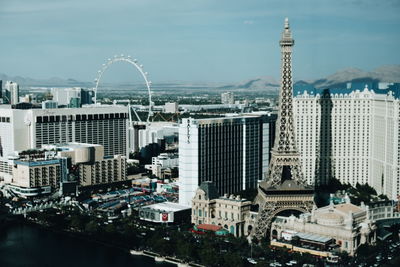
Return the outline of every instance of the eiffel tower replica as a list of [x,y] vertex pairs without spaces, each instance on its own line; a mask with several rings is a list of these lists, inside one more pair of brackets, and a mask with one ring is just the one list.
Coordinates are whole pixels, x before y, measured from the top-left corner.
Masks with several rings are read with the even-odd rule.
[[312,186],[308,186],[302,172],[302,167],[300,161],[300,154],[296,146],[293,113],[292,84],[292,70],[291,63],[292,47],[294,43],[289,25],[288,17],[286,18],[284,29],[280,42],[281,52],[281,86],[279,98],[279,106],[278,119],[276,125],[276,134],[274,146],[271,152],[271,159],[266,179],[260,183],[254,203],[259,205],[259,210],[253,234],[259,241],[265,236],[273,218],[279,213],[285,210],[296,210],[302,212],[310,212],[314,204],[314,191]]

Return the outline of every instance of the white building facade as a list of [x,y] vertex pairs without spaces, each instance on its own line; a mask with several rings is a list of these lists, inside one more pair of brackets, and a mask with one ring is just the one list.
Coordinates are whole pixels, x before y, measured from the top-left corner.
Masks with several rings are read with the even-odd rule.
[[179,127],[177,123],[167,122],[154,122],[145,126],[144,129],[140,129],[132,134],[138,134],[138,138],[132,137],[137,143],[132,146],[132,151],[143,148],[150,144],[157,143],[161,140],[165,138],[165,137],[178,135],[178,131]]
[[53,99],[51,100],[58,102],[59,105],[69,105],[71,101],[71,99],[76,98],[80,99],[82,104],[92,104],[93,102],[92,98],[94,97],[94,91],[89,89],[85,89],[78,87],[74,87],[70,88],[51,88],[51,94],[53,95]]
[[311,88],[298,87],[294,89],[294,110],[297,134],[296,138],[301,157],[304,173],[309,184],[326,184],[331,176],[338,179],[343,183],[349,183],[354,186],[358,183],[363,184],[367,183],[375,188],[378,193],[386,194],[389,198],[394,199],[400,194],[400,142],[399,116],[400,112],[399,101],[399,88],[394,87],[383,89],[381,85],[371,84],[368,89],[365,85],[349,84],[348,88],[322,90]]
[[10,104],[18,104],[19,102],[19,85],[16,83],[11,81],[7,81],[5,85],[5,89],[9,99],[8,100],[7,102]]

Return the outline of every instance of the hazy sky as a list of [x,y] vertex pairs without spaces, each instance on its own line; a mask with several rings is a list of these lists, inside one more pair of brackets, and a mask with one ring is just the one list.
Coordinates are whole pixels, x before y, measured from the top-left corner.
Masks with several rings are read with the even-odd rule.
[[[298,79],[320,78],[342,68],[353,67],[369,70],[384,64],[398,64],[400,57],[399,49],[400,37],[400,0],[394,0],[226,0],[0,0],[0,73],[38,78],[58,77],[92,81],[101,65],[108,58],[121,53],[137,58],[150,74],[152,81],[209,81],[234,82],[265,75],[279,77],[280,59],[279,41],[285,17],[289,17],[295,41],[294,54],[294,77]],[[121,64],[107,72],[105,79],[109,81],[129,81],[140,76],[128,65]]]

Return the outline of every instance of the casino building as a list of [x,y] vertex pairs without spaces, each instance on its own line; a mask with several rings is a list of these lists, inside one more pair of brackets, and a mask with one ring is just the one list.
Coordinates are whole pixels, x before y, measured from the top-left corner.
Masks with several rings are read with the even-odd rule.
[[317,89],[307,84],[296,84],[293,90],[293,103],[296,128],[296,138],[305,177],[309,184],[327,184],[332,176],[344,183],[349,183],[354,186],[358,183],[363,184],[367,183],[376,189],[379,194],[385,194],[391,199],[396,199],[400,192],[400,84],[394,83],[382,83],[368,82],[366,83],[349,83],[341,87],[325,89]]
[[240,116],[204,119],[184,118],[179,126],[179,175],[180,183],[179,204],[190,206],[198,186],[204,181],[213,181],[217,189],[219,195],[232,194],[248,189],[256,189],[259,181],[267,171],[272,146],[275,134],[275,127],[276,115],[270,114],[245,114]]
[[68,143],[60,145],[45,145],[42,150],[35,149],[18,152],[14,156],[12,167],[12,177],[11,182],[7,185],[16,195],[27,197],[54,192],[64,185],[73,182],[80,187],[90,186],[120,182],[126,180],[126,157],[122,155],[104,156],[104,148],[100,145],[77,143]]
[[[335,205],[332,203],[327,206],[318,209],[314,208],[311,213],[301,214],[299,218],[292,215],[288,217],[282,216],[277,216],[271,226],[271,240],[277,241],[292,240],[296,235],[299,240],[298,246],[313,250],[329,250],[329,248],[335,249],[346,252],[353,256],[359,246],[363,244],[374,244],[376,241],[376,226],[374,221],[369,219],[369,209],[367,205],[357,206],[351,204],[349,200],[345,203]],[[287,235],[291,235],[290,239]]]
[[62,144],[72,142],[98,144],[104,146],[104,156],[107,157],[117,155],[127,156],[128,151],[127,146],[127,136],[128,108],[124,106],[89,106],[81,108],[39,109],[24,109],[14,108],[10,105],[0,105],[0,182],[10,183],[12,179],[12,159],[9,157],[16,151],[22,151],[32,149],[40,148],[44,145],[55,144]]

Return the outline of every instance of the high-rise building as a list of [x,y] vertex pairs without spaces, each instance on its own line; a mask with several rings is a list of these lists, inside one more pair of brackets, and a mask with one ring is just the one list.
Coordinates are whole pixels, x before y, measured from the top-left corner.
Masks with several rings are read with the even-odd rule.
[[127,156],[127,128],[128,108],[125,106],[90,106],[83,108],[47,109],[14,109],[9,106],[0,106],[0,179],[3,180],[11,179],[11,162],[8,158],[16,151],[21,151],[29,149],[40,148],[44,145],[49,144],[57,144],[71,142],[98,144],[104,146],[104,156],[124,155]]
[[72,88],[53,88],[51,89],[51,93],[53,96],[53,101],[57,101],[60,106],[69,106],[75,108],[75,107],[79,107],[86,104],[91,104],[93,103],[94,91],[89,89],[85,89],[78,87],[74,87]]
[[247,189],[253,189],[257,188],[258,180],[261,180],[268,164],[269,158],[270,139],[273,135],[271,124],[275,123],[274,116],[262,115],[245,115],[243,116],[218,118],[208,119],[183,119],[179,129],[179,176],[180,181],[179,200],[181,205],[191,205],[191,201],[199,185],[204,181],[213,181],[215,184],[220,195],[227,194],[232,194]]
[[168,138],[177,136],[178,134],[179,124],[172,122],[154,122],[148,125],[135,125],[132,133],[132,141],[133,146],[131,151],[138,151],[143,148],[151,144],[160,144]]
[[11,81],[7,81],[5,85],[6,94],[8,99],[7,98],[7,103],[14,105],[19,103],[19,85],[16,83]]
[[343,183],[349,183],[354,186],[358,183],[363,184],[367,183],[375,188],[377,192],[385,194],[391,199],[395,199],[400,193],[400,109],[399,101],[400,95],[400,84],[368,83],[349,83],[346,88],[328,89],[316,89],[308,85],[297,85],[294,90],[294,110],[297,133],[297,142],[301,157],[302,164],[305,176],[309,184],[327,184],[330,178],[337,178]]
[[233,104],[235,103],[234,98],[234,94],[231,92],[225,92],[221,94],[221,103],[224,104]]

